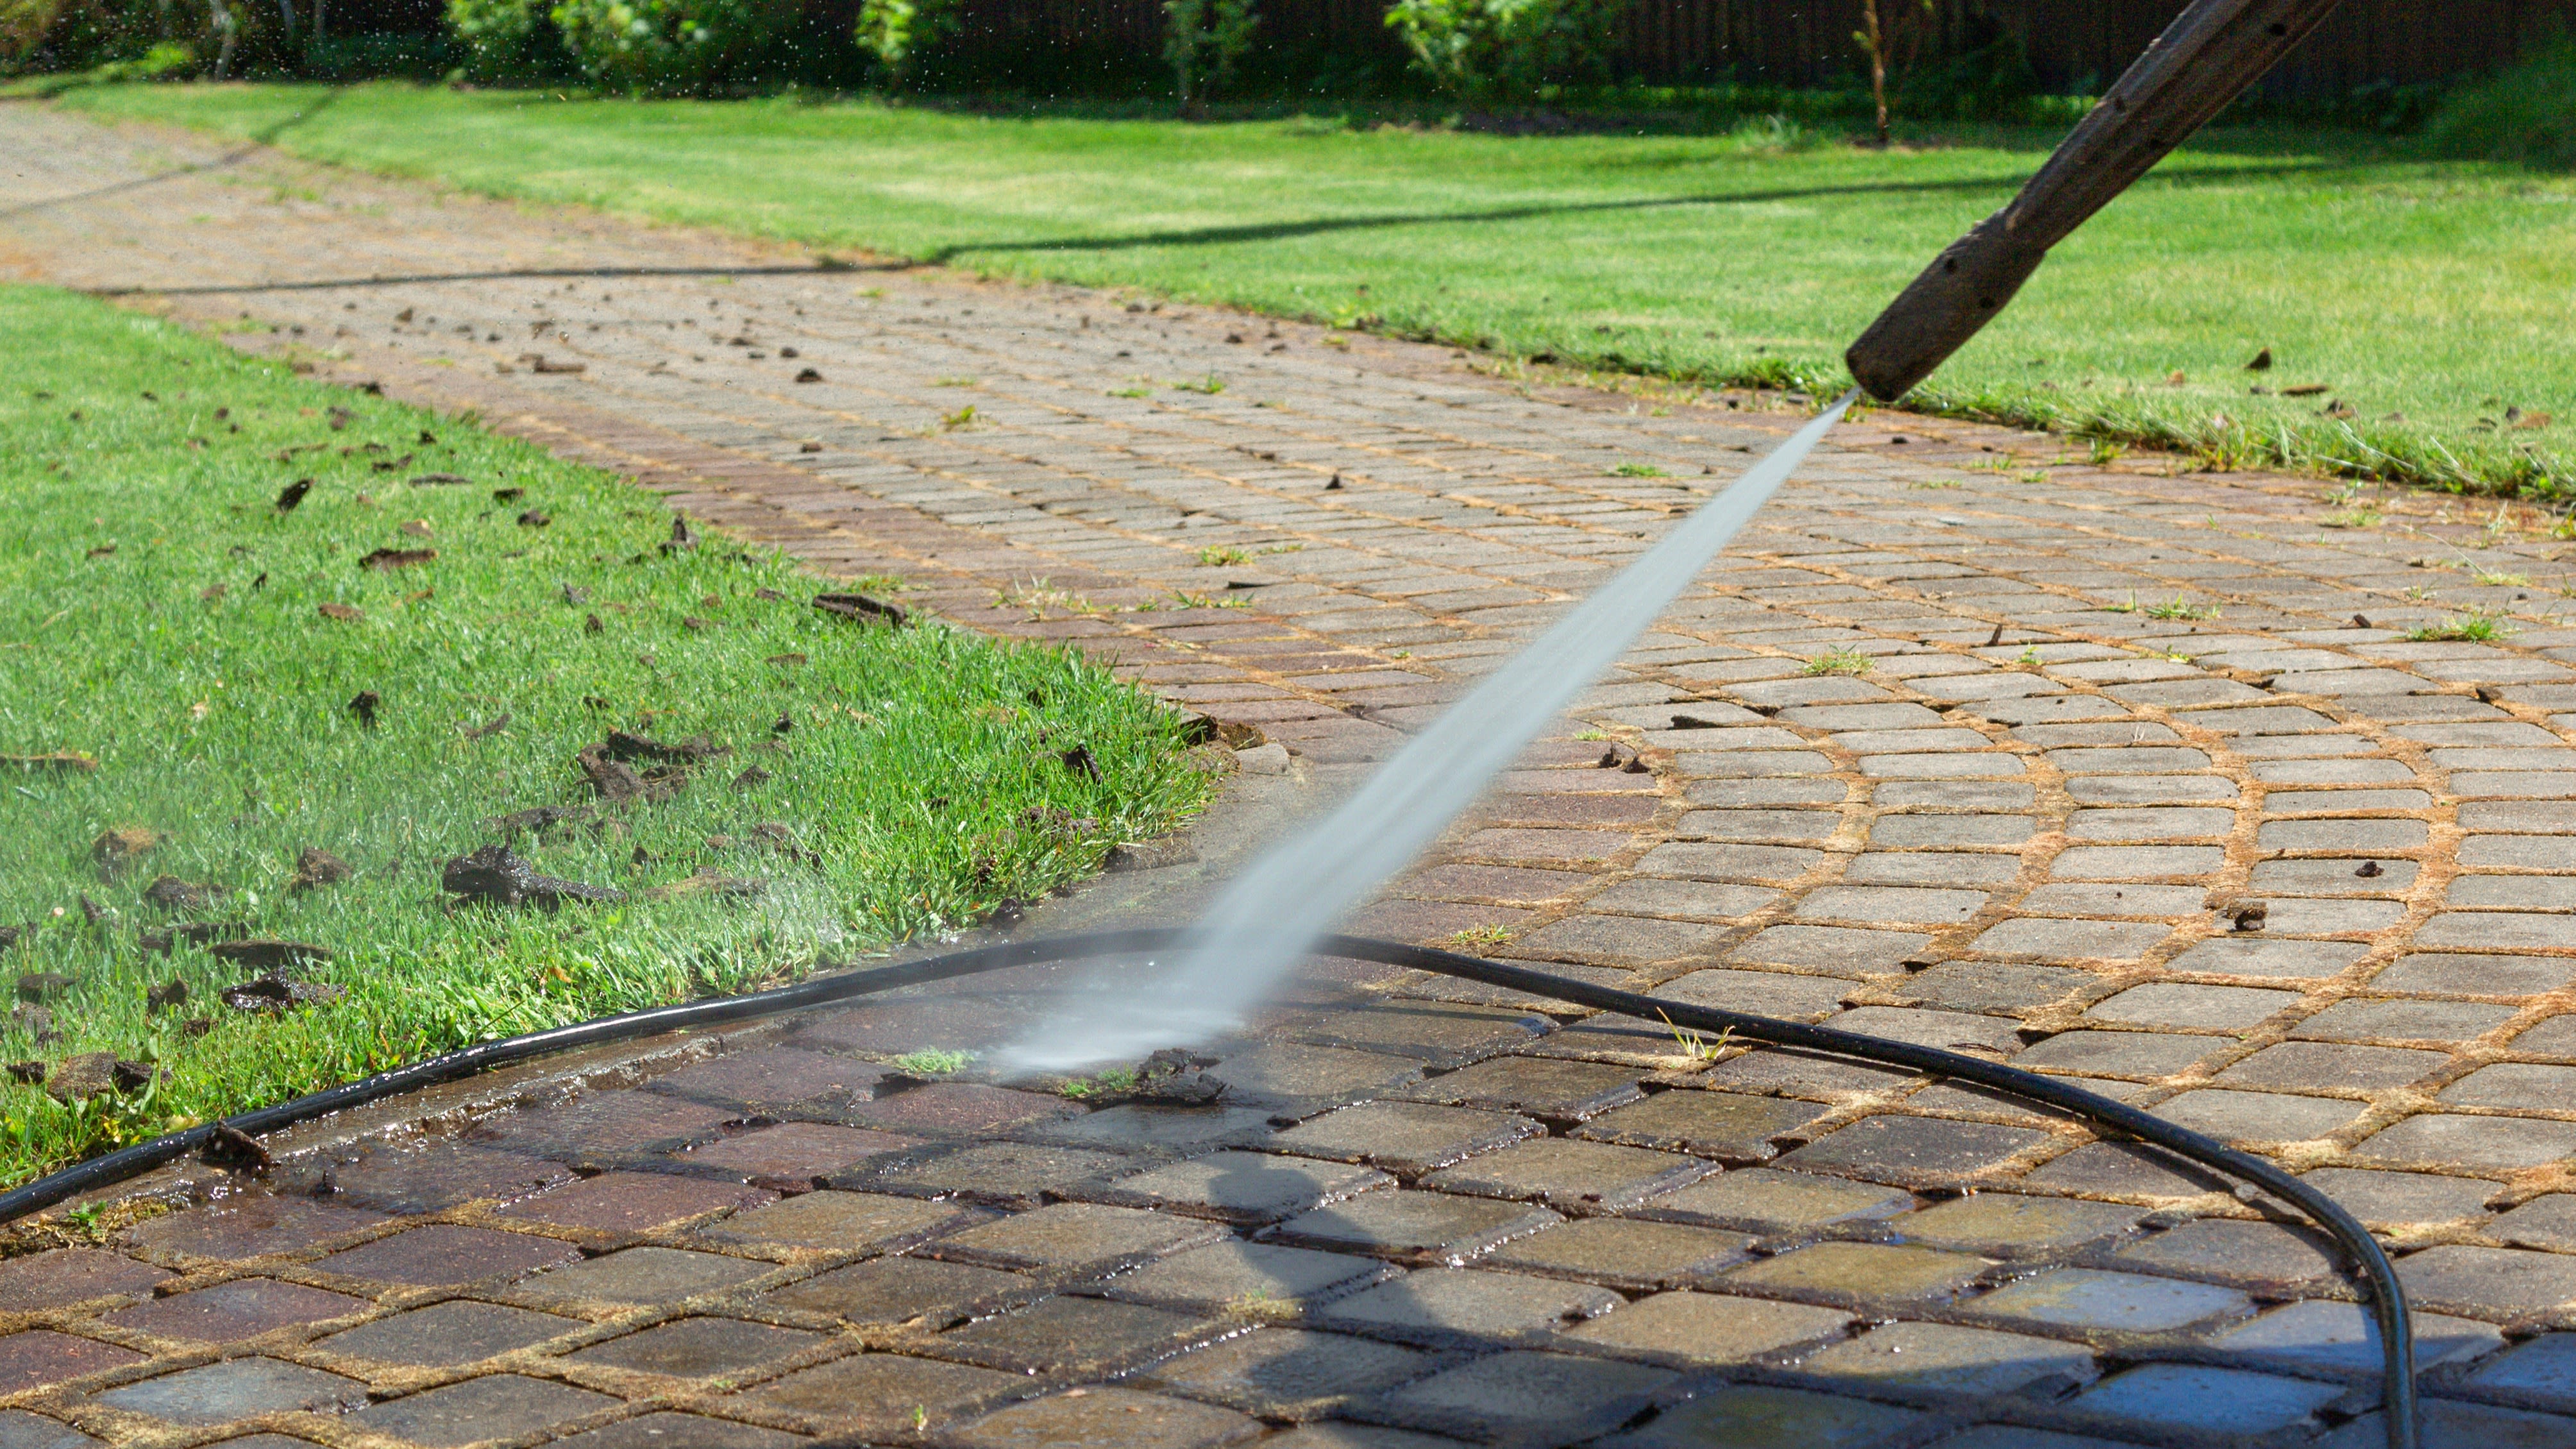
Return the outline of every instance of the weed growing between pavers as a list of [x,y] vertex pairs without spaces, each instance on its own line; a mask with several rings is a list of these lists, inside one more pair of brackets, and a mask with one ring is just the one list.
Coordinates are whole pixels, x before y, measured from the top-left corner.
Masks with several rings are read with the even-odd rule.
[[[809,606],[823,582],[716,533],[674,540],[674,515],[649,493],[436,415],[294,377],[157,322],[46,289],[1,288],[0,331],[14,367],[0,398],[0,609],[0,755],[92,758],[0,769],[0,921],[11,928],[0,977],[19,980],[24,1007],[0,1029],[0,1061],[46,1063],[101,1051],[167,1074],[69,1107],[28,1082],[0,1082],[0,1174],[10,1179],[190,1120],[244,1109],[467,1042],[703,993],[741,990],[894,940],[971,921],[1095,869],[1113,844],[1165,832],[1205,797],[1167,712],[1067,650],[1002,645],[943,627],[852,623]],[[554,909],[459,906],[440,886],[444,861],[505,838],[543,874],[614,889],[624,900]],[[683,765],[684,786],[661,802],[606,803],[574,759],[616,729],[670,743],[703,735],[732,753]],[[264,969],[213,955],[241,936],[307,943],[330,953],[287,973],[345,994],[281,1012],[235,1009],[220,994]],[[504,830],[495,817],[551,806],[579,808],[557,825]]]

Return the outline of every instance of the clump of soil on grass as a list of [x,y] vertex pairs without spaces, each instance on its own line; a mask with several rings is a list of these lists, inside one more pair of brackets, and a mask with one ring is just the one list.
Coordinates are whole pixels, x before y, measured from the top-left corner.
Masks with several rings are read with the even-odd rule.
[[505,846],[491,845],[445,862],[442,873],[442,887],[450,893],[469,901],[508,906],[528,904],[551,910],[566,901],[613,902],[625,899],[623,891],[544,875]]
[[288,883],[288,890],[300,892],[345,882],[354,875],[353,867],[334,854],[318,847],[308,847],[298,855],[296,873]]
[[158,846],[163,838],[158,832],[139,826],[121,826],[107,829],[94,840],[91,853],[103,876],[110,880],[116,879],[137,860]]

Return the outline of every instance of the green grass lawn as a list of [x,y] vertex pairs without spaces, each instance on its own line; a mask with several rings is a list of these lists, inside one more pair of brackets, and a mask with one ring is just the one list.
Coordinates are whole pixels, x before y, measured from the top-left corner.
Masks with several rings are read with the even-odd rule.
[[[0,958],[22,997],[43,997],[53,1039],[22,1008],[0,1031],[0,1061],[52,1063],[97,1050],[168,1069],[166,1083],[78,1108],[0,1078],[0,1178],[13,1181],[110,1144],[261,1104],[463,1043],[621,1009],[769,983],[894,940],[968,921],[1096,869],[1110,846],[1166,832],[1206,794],[1163,708],[1065,650],[1001,645],[951,628],[859,626],[810,607],[821,581],[717,534],[669,551],[674,516],[654,497],[516,442],[385,400],[310,383],[180,329],[52,290],[0,286],[0,490],[0,754],[86,754],[96,769],[0,764],[0,922],[15,928]],[[455,908],[441,886],[444,860],[506,837],[542,872],[624,891],[625,901],[545,909]],[[574,755],[614,730],[728,746],[661,803],[601,804]],[[279,1016],[232,1009],[219,991],[261,974],[189,939],[187,925],[326,948],[301,974],[346,996]],[[540,832],[495,827],[504,813],[588,804],[588,814]],[[299,857],[318,847],[354,870],[340,883],[298,883]],[[101,863],[100,838],[131,829],[157,842],[118,869]],[[436,552],[397,568],[362,562],[384,549]],[[149,991],[185,982],[185,1003],[150,1011]],[[756,895],[706,888],[702,873],[756,884]],[[1098,779],[1059,758],[1078,744],[1092,752]],[[298,507],[278,510],[281,487],[310,478]]]
[[[641,102],[374,84],[340,93],[288,86],[120,86],[72,90],[60,105],[262,136],[307,157],[438,180],[480,192],[737,229],[807,244],[1171,294],[1489,347],[1502,359],[1535,356],[1710,382],[1787,381],[1839,387],[1841,347],[1944,244],[2007,198],[2056,135],[2005,131],[1885,154],[1772,123],[1722,133],[1519,137],[1345,124],[1332,116],[1186,125],[1168,121],[984,116],[856,102]],[[2269,463],[2556,495],[2576,488],[2576,336],[2565,301],[2576,288],[2576,181],[2492,164],[2419,160],[2359,136],[2216,132],[2176,156],[2061,247],[2007,314],[1935,377],[1922,405],[2183,447],[2218,465]],[[2274,369],[2243,370],[2266,347]]]

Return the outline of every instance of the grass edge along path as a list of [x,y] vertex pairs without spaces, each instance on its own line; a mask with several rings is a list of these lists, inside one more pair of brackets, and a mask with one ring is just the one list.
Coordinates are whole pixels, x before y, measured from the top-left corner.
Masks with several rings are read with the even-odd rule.
[[[1771,117],[1721,135],[1506,137],[1435,130],[1354,130],[1323,116],[1206,126],[1042,115],[991,116],[843,101],[642,102],[375,84],[334,91],[292,86],[118,86],[69,91],[60,104],[268,140],[298,155],[524,202],[585,205],[660,222],[711,226],[807,246],[1166,295],[1458,346],[1507,376],[1554,377],[1568,369],[1829,395],[1846,385],[1840,345],[1965,223],[2005,200],[2057,133],[1995,130],[1883,154]],[[2008,312],[1907,402],[1915,410],[2178,452],[2188,468],[2264,468],[2562,499],[2576,474],[2576,350],[2554,309],[2576,279],[2576,185],[2507,166],[2414,160],[2369,137],[2228,131],[2203,135],[2062,247]]]
[[[1066,647],[1001,642],[929,621],[895,629],[832,617],[808,602],[826,584],[784,557],[687,527],[653,494],[455,419],[308,380],[170,324],[48,288],[0,285],[0,331],[14,360],[0,413],[0,756],[0,964],[21,1002],[1,1026],[0,1178],[9,1183],[104,1149],[472,1042],[690,996],[753,989],[909,936],[945,931],[1097,871],[1111,847],[1165,833],[1205,803],[1209,785],[1172,710]],[[446,861],[504,841],[541,872],[617,896],[472,905],[442,887]]]

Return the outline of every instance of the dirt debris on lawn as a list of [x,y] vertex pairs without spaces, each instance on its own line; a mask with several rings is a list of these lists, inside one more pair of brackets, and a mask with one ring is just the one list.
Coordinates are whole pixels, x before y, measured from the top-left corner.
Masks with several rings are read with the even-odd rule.
[[613,902],[626,899],[623,891],[540,874],[528,862],[504,845],[489,845],[446,862],[442,870],[441,887],[461,900],[507,906],[532,905],[551,910],[564,902]]

